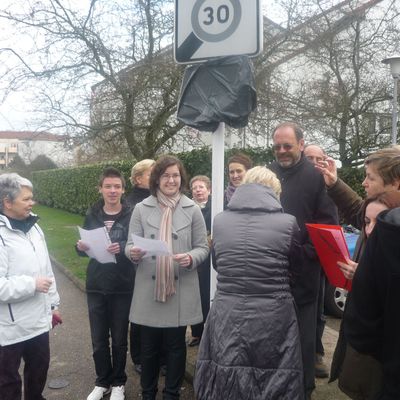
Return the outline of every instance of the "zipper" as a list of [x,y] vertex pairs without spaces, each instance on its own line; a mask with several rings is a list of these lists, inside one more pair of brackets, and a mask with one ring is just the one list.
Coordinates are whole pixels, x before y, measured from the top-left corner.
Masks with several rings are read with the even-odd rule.
[[9,303],[8,302],[8,306],[10,317],[13,323],[14,322],[15,322],[14,316],[12,310],[11,304]]

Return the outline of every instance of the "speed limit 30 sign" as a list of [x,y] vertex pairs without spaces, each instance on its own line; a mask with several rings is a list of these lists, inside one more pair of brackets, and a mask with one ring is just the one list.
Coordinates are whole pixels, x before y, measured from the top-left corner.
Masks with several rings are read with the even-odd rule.
[[262,52],[262,21],[260,9],[260,0],[175,0],[175,35],[174,52],[176,63],[191,63],[205,60],[215,57],[234,55],[245,55],[254,56]]

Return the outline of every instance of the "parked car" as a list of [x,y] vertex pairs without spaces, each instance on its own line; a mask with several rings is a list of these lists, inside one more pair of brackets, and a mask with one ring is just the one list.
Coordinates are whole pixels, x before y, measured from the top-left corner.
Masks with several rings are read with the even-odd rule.
[[333,286],[327,282],[325,290],[325,296],[324,300],[325,312],[327,314],[340,318],[342,317],[347,297],[348,291],[344,289]]
[[[341,318],[343,315],[345,305],[347,297],[348,291],[342,288],[332,286],[328,281],[325,288],[325,297],[324,299],[325,313],[333,316]],[[352,257],[355,249],[356,243],[358,239],[359,235],[359,231],[351,226],[343,226],[344,234],[351,258]]]

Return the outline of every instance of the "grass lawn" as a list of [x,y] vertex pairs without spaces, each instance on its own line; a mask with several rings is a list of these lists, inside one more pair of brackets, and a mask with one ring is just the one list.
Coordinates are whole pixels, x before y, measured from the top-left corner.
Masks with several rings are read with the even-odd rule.
[[39,224],[45,234],[47,244],[50,254],[59,262],[69,269],[74,276],[84,281],[86,277],[86,268],[89,258],[78,256],[75,250],[75,244],[79,237],[77,226],[82,226],[84,218],[82,216],[36,204],[33,210],[40,217]]

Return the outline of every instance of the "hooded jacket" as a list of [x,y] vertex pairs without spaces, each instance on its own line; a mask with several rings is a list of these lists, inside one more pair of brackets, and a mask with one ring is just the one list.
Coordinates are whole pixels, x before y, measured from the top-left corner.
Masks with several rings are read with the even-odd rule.
[[[52,313],[51,306],[58,306],[60,301],[43,232],[35,222],[27,233],[13,228],[5,215],[0,214],[0,346],[4,346],[22,342],[47,332],[51,329]],[[52,278],[53,282],[48,293],[41,293],[36,291],[36,280],[39,276]]]
[[283,213],[282,208],[271,188],[253,183],[239,186],[231,198],[227,210],[217,215],[214,220],[213,243],[216,268],[218,272],[217,291],[204,329],[197,360],[194,386],[197,400],[245,399],[262,400],[269,399],[302,400],[304,395],[302,362],[298,326],[294,302],[290,287],[290,277],[301,265],[299,239],[299,229],[295,218],[291,215]]

